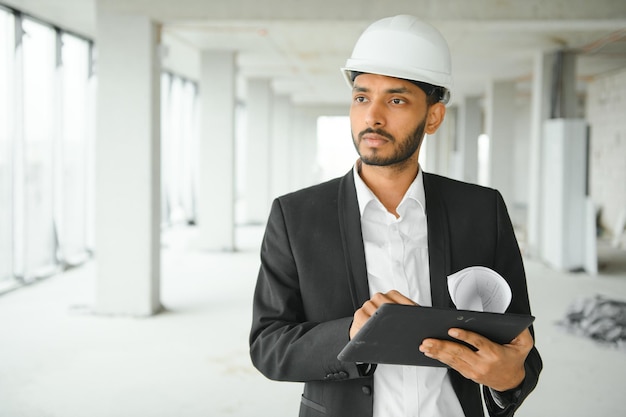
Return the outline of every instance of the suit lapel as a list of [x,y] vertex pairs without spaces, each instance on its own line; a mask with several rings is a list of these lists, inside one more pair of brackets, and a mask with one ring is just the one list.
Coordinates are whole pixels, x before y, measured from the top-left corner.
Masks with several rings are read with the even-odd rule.
[[338,212],[341,237],[346,261],[346,267],[348,272],[350,289],[355,310],[361,307],[363,303],[369,299],[369,290],[363,242],[362,238],[360,214],[354,181],[353,172],[352,170],[341,179],[338,194]]
[[449,234],[447,214],[440,192],[434,184],[434,176],[423,172],[426,203],[426,210],[428,234],[428,243],[430,276],[432,305],[435,307],[450,307],[452,304],[447,286],[447,277],[450,273],[450,255]]

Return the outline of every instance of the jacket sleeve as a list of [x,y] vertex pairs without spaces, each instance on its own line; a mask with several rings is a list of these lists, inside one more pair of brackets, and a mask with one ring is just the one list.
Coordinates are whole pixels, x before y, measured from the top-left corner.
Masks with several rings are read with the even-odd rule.
[[[290,239],[290,231],[286,224],[284,212],[280,200],[274,200],[261,247],[261,264],[253,300],[253,314],[250,338],[250,353],[253,364],[264,376],[275,380],[304,382],[318,380],[341,380],[360,376],[356,365],[339,361],[336,356],[349,340],[349,330],[352,320],[352,315],[319,322],[311,321],[307,316],[300,285],[301,276]],[[332,293],[325,296],[332,298]]]
[[[513,227],[501,194],[496,191],[496,209],[498,230],[495,260],[495,268],[502,276],[506,278],[512,290],[512,300],[507,312],[522,314],[531,314],[524,268],[518,243],[515,237]],[[490,391],[487,387],[483,387],[485,400],[490,417],[511,417],[526,398],[534,389],[538,382],[539,375],[542,369],[542,361],[537,349],[533,347],[525,362],[525,378],[521,385],[515,389],[508,391],[499,397],[500,402],[504,402],[504,409],[496,404]],[[534,339],[534,331],[531,325],[530,331]]]

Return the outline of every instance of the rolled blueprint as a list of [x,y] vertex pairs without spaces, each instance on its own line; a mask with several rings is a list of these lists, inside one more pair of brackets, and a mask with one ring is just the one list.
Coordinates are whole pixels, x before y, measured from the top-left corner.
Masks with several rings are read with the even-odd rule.
[[448,288],[451,298],[457,309],[480,311],[499,313],[504,313],[510,304],[511,298],[511,290],[507,282],[501,275],[487,267],[477,266],[472,266],[459,271],[452,275],[448,276]]

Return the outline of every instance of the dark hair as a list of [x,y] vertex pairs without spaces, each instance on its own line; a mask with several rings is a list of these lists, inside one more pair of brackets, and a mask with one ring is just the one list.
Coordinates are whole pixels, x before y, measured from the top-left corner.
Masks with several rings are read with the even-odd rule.
[[[406,81],[410,82],[414,84],[424,91],[427,97],[427,105],[430,106],[439,102],[443,100],[446,94],[446,89],[443,87],[433,85],[428,83],[400,78]],[[351,71],[351,79],[354,83],[355,78],[359,75],[363,74],[363,72]]]
[[446,92],[445,88],[439,86],[435,86],[431,84],[410,80],[406,80],[411,82],[416,85],[426,93],[428,106],[435,104],[443,100],[445,96]]

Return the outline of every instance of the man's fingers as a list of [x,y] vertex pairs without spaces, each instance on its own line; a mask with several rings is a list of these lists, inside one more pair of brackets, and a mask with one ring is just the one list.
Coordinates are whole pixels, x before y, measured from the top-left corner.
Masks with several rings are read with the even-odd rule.
[[531,350],[534,344],[534,341],[531,334],[529,329],[527,328],[523,331],[516,337],[511,341],[509,345],[522,347],[523,348],[527,348],[529,352]]
[[360,311],[365,314],[368,318],[372,316],[380,306],[387,303],[396,304],[405,304],[416,305],[413,301],[404,296],[396,290],[393,290],[387,293],[377,293],[373,295],[371,299],[365,302],[359,310]]
[[425,339],[418,349],[427,356],[438,360],[456,370],[464,376],[477,382],[501,391],[517,386],[525,377],[524,362],[533,345],[533,340],[528,328],[519,334],[510,344],[500,345],[476,333],[460,329],[452,328],[448,333],[451,337],[468,344],[478,350],[474,351],[463,344],[446,340],[430,339]]
[[376,305],[376,307],[380,307],[381,305],[386,303],[397,304],[412,305],[416,305],[416,303],[396,290],[391,290],[383,294],[379,292],[374,294],[368,302],[370,302]]
[[[449,336],[467,343],[473,346],[478,350],[486,346],[493,347],[492,341],[479,334],[461,329],[451,328],[448,332]],[[528,328],[527,328],[512,340],[507,346],[515,347],[523,350],[530,351],[534,343],[532,336]]]
[[396,290],[392,290],[384,294],[391,302],[398,304],[413,305],[418,305],[414,301],[408,298]]
[[479,334],[461,329],[455,328],[451,328],[448,332],[449,335],[454,338],[465,342],[479,350],[486,345],[490,341],[483,336]]
[[469,348],[458,343],[434,339],[425,339],[419,347],[419,350],[424,353],[425,356],[438,360],[463,374],[465,369],[470,368],[471,366],[467,359],[472,352]]
[[399,304],[415,305],[417,304],[394,289],[386,293],[376,293],[357,310],[354,315],[354,319],[350,329],[350,338],[352,338],[361,328],[364,324],[378,309],[382,305],[386,303]]

